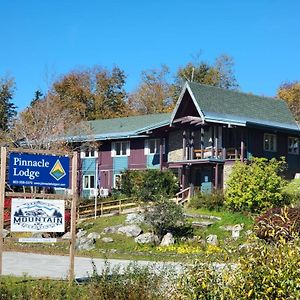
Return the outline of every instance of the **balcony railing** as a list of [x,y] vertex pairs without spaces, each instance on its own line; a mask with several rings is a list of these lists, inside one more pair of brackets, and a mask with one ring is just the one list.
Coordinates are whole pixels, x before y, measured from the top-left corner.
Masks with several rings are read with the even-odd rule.
[[214,158],[218,159],[235,160],[240,159],[245,157],[245,153],[246,149],[245,147],[243,151],[244,152],[242,156],[242,153],[241,148],[237,149],[233,148],[224,148],[218,149],[210,147],[208,147],[204,149],[195,149],[194,151],[194,155],[193,159],[203,159]]

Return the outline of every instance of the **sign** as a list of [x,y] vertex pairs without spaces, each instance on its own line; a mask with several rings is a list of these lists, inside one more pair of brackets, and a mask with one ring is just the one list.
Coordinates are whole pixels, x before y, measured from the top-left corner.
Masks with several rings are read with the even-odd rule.
[[64,156],[58,156],[46,155],[32,154],[10,153],[9,158],[9,185],[28,186],[55,187],[65,188],[69,188],[69,164],[70,166],[69,158]]
[[64,200],[48,200],[32,199],[28,199],[12,198],[11,215],[11,231],[14,232],[65,232],[65,217]]

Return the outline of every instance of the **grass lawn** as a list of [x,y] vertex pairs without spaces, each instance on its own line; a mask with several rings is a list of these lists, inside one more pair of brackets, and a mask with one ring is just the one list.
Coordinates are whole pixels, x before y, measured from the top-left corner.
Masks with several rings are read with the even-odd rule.
[[[128,237],[122,234],[106,234],[102,233],[105,227],[107,227],[121,224],[125,224],[126,215],[118,215],[102,217],[96,219],[88,219],[79,223],[77,227],[89,232],[97,232],[101,234],[101,237],[111,237],[114,241],[111,243],[105,243],[100,239],[96,241],[95,249],[88,251],[81,251],[76,253],[76,255],[92,257],[130,259],[135,260],[168,261],[178,261],[187,262],[192,261],[196,258],[198,259],[205,258],[208,253],[217,254],[222,258],[221,251],[229,245],[234,248],[245,242],[246,238],[245,232],[252,227],[253,222],[251,217],[238,213],[231,213],[223,211],[219,211],[197,210],[188,208],[184,211],[189,214],[197,214],[221,217],[221,220],[216,222],[207,228],[195,228],[193,234],[199,237],[198,240],[186,242],[182,241],[178,241],[175,246],[165,247],[167,248],[135,244],[134,238]],[[68,243],[42,244],[23,244],[7,241],[5,243],[5,250],[35,252],[53,254],[68,254]],[[221,226],[240,224],[244,223],[244,228],[239,239],[235,241],[231,239],[231,232],[220,229]],[[217,234],[219,242],[219,247],[211,248],[208,249],[205,243],[199,241],[204,239],[210,234]],[[151,230],[145,225],[141,225],[143,232],[148,232]],[[187,222],[198,221],[198,219],[187,218]]]

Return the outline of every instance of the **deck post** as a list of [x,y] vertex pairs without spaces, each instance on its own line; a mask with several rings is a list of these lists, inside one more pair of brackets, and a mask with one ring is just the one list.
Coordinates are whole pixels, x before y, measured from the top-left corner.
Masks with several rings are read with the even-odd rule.
[[183,134],[183,155],[182,156],[183,160],[186,160],[186,132],[184,129]]
[[219,174],[218,170],[219,172],[218,167],[218,162],[215,166],[215,187],[213,188],[218,189],[218,179]]
[[160,138],[160,144],[159,153],[160,169],[162,172],[163,166],[163,138]]
[[244,157],[245,147],[244,138],[244,134],[242,131],[241,140],[241,155],[240,160],[241,158],[241,162],[244,162]]
[[234,133],[234,142],[235,156],[235,160],[239,159],[238,158],[238,154],[237,143],[238,145],[237,140],[237,130],[239,129],[235,128],[236,129]]
[[194,131],[192,130],[190,134],[190,159],[194,159]]
[[205,158],[204,157],[204,127],[201,127],[200,131],[201,130],[200,134],[201,132],[200,139],[200,143],[201,155],[201,159]]

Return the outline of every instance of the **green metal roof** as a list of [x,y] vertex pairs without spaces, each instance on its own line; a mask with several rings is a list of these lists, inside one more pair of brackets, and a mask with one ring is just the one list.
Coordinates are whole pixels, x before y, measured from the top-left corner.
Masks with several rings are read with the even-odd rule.
[[132,137],[136,137],[137,135],[151,130],[162,126],[169,125],[171,113],[162,113],[160,114],[153,114],[133,116],[121,118],[105,119],[89,121],[87,122],[89,129],[88,131],[89,133],[85,135],[79,135],[75,136],[71,134],[72,135],[68,138],[74,141],[77,140],[88,140],[90,139],[95,140],[116,139]]
[[299,131],[299,129],[292,114],[287,106],[286,102],[282,100],[273,98],[253,95],[236,91],[228,90],[201,84],[189,82],[188,85],[198,105],[204,116],[206,121],[217,121],[234,122],[244,124],[261,125],[284,128]]

